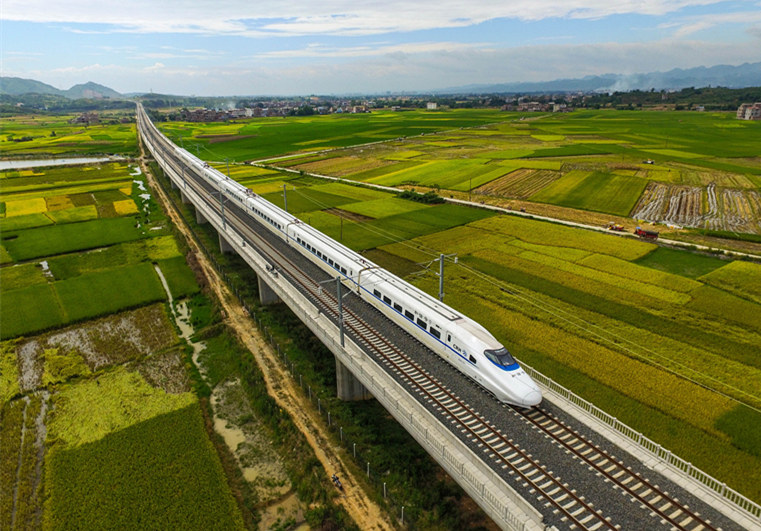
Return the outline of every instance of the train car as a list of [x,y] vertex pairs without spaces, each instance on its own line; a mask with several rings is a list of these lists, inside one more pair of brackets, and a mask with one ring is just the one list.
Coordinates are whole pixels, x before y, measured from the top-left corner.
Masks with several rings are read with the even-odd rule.
[[332,276],[339,276],[345,285],[459,371],[491,393],[500,401],[523,407],[531,407],[540,403],[542,398],[541,392],[535,382],[520,366],[506,348],[481,325],[361,256],[215,170],[193,155],[173,144],[173,154],[193,167],[195,171],[222,195],[237,203],[262,225]]

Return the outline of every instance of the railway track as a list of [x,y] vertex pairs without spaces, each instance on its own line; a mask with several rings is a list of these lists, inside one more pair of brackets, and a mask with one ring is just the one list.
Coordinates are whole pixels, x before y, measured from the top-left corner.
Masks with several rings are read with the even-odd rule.
[[639,473],[635,472],[621,460],[601,449],[575,430],[541,408],[537,407],[529,410],[514,409],[515,413],[552,439],[557,444],[563,448],[572,458],[578,460],[604,478],[604,481],[612,483],[614,489],[619,489],[672,529],[690,531],[717,530],[710,522],[669,494]]
[[[352,309],[343,306],[343,321],[346,334],[377,361],[406,385],[411,393],[430,406],[451,429],[470,442],[496,470],[504,472],[571,529],[620,529],[614,523],[532,455],[457,396]],[[713,530],[711,523],[648,480],[540,408],[525,410],[509,408],[552,440],[574,459],[593,470],[615,489],[623,492],[668,528],[688,531]],[[329,290],[322,289],[318,281],[308,275],[293,261],[255,230],[260,223],[246,215],[237,204],[233,203],[225,209],[226,217],[248,244],[253,244],[277,271],[312,300],[327,317],[338,323],[338,301]],[[162,156],[177,172],[192,178],[187,181],[196,194],[207,196],[207,205],[219,214],[221,206],[212,186],[164,149]],[[164,142],[159,136],[151,135],[152,142]]]

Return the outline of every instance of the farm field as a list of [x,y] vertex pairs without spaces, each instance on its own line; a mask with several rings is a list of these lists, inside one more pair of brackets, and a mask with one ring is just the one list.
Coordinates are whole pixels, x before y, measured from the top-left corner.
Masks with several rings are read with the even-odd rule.
[[[448,263],[445,270],[449,303],[480,321],[510,348],[519,358],[753,499],[761,499],[761,413],[761,367],[758,362],[761,351],[761,305],[753,287],[761,271],[761,264],[734,262],[677,251],[662,254],[656,245],[502,215],[377,250],[394,256],[388,263],[430,261],[441,253],[457,253],[458,265]],[[415,281],[430,293],[438,292],[438,280],[430,273]]]
[[60,156],[68,154],[90,155],[99,154],[120,154],[131,155],[137,152],[137,145],[134,123],[118,123],[125,114],[101,113],[102,123],[89,125],[71,122],[77,115],[54,116],[50,115],[22,115],[3,117],[0,122],[3,134],[0,138],[0,151],[7,157],[34,156],[41,159],[47,156]]
[[238,161],[256,160],[300,152],[306,153],[335,148],[389,140],[463,127],[473,127],[502,120],[502,114],[494,110],[457,110],[445,113],[414,111],[399,113],[388,111],[364,114],[335,114],[320,116],[277,118],[256,118],[244,120],[237,120],[233,123],[157,123],[161,130],[178,145],[182,144],[190,151],[196,153],[205,160],[223,161],[227,158]]
[[144,528],[195,527],[243,529],[243,516],[230,490],[220,459],[207,433],[202,408],[186,367],[189,361],[168,314],[167,294],[159,279],[157,268],[167,279],[168,288],[174,300],[199,292],[196,280],[140,172],[124,164],[8,171],[0,175],[0,226],[3,264],[0,268],[0,335],[0,529],[126,528],[139,521]]
[[[215,451],[206,435],[197,396],[191,392],[182,351],[164,305],[155,304],[39,335],[0,343],[0,365],[3,370],[0,425],[0,471],[3,487],[0,491],[0,520],[4,528],[68,529],[74,527],[129,527],[138,517],[148,527],[166,527],[184,521],[188,527],[205,520],[226,522],[225,528],[241,528],[240,515],[230,494]],[[24,496],[13,496],[14,488]]]
[[0,292],[4,303],[13,306],[17,311],[0,313],[0,337],[7,339],[167,299],[152,262],[177,274],[172,286],[178,296],[189,294],[198,289],[180,278],[190,273],[171,260],[182,257],[169,232],[168,223],[146,189],[143,177],[125,164],[117,163],[84,168],[75,167],[9,171],[0,178],[3,212],[0,216],[0,262],[6,264],[0,271]]
[[719,231],[750,233],[761,233],[761,194],[758,189],[718,188],[713,182],[704,187],[651,182],[632,212],[632,218],[658,223],[687,227],[702,228]]
[[[463,115],[452,112],[416,113],[424,117],[438,117],[442,125],[452,120],[447,128],[422,131],[413,129],[389,142],[340,149],[342,144],[334,138],[312,144],[331,150],[318,153],[284,141],[268,143],[269,155],[302,154],[270,162],[274,166],[388,186],[415,186],[499,198],[520,199],[673,225],[757,233],[761,231],[757,189],[761,186],[761,168],[755,147],[761,140],[761,127],[754,123],[737,122],[731,114],[671,113],[644,111],[582,111],[564,114],[531,116],[514,113],[493,113],[480,126],[458,128],[455,121]],[[301,124],[319,137],[331,122],[323,117],[315,117]],[[382,128],[389,113],[381,112],[363,116],[367,127]],[[688,188],[703,196],[699,210],[684,193]],[[210,149],[201,156],[218,161],[230,154]],[[193,135],[193,124],[163,126],[171,133],[171,127]],[[236,139],[232,143],[258,143],[258,137]],[[396,124],[408,119],[415,124],[418,116],[404,115]]]
[[[443,254],[457,253],[458,266],[448,262],[445,270],[449,303],[478,319],[523,360],[698,466],[756,500],[761,498],[761,414],[761,366],[758,361],[761,353],[761,298],[754,287],[761,274],[761,265],[659,247],[655,244],[505,215],[470,219],[466,214],[437,216],[443,225],[414,233],[415,222],[438,208],[396,198],[382,192],[335,183],[325,184],[301,177],[285,177],[289,206],[299,217],[340,240],[341,229],[344,243],[411,280],[435,295],[439,285],[433,273],[420,275],[423,265]],[[266,197],[282,205],[282,191]],[[262,190],[267,190],[268,179],[262,178]],[[258,191],[256,181],[248,181],[254,191]],[[395,222],[403,214],[403,229]],[[384,243],[392,235],[399,243]]]
[[[450,204],[427,205],[420,203],[397,199],[390,194],[340,183],[330,183],[304,187],[295,186],[288,194],[288,210],[338,241],[356,249],[370,249],[386,244],[409,239],[422,235],[436,232],[491,216],[491,212]],[[264,198],[283,208],[282,193],[263,194]],[[253,191],[258,190],[254,184]]]

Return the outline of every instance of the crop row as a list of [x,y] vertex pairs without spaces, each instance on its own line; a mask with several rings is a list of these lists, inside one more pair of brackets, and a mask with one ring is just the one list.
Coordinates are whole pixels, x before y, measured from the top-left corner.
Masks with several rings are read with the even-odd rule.
[[719,189],[712,183],[705,188],[693,186],[691,187],[653,182],[649,184],[632,213],[633,217],[659,223],[674,224],[684,226],[753,233],[761,232],[761,197],[756,190],[729,189],[725,188]]
[[524,199],[533,195],[560,177],[560,173],[550,170],[539,170],[523,168],[512,172],[504,176],[478,188],[476,192],[490,195],[494,195]]

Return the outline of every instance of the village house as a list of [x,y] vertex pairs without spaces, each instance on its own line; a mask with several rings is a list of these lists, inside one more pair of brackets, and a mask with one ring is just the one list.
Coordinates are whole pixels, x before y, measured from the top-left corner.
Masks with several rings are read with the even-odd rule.
[[741,104],[737,111],[737,119],[746,120],[761,120],[761,103],[757,102],[752,104],[746,103]]

